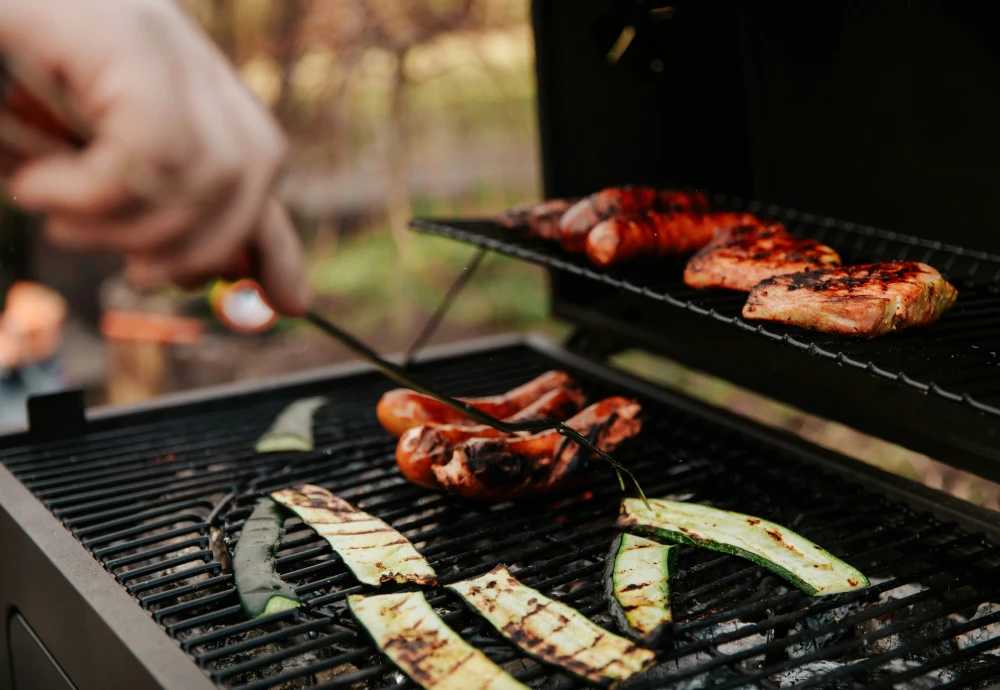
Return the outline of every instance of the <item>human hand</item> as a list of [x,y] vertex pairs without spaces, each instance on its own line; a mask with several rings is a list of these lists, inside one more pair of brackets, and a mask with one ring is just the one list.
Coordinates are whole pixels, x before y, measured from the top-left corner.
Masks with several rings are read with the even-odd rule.
[[303,252],[286,210],[274,195],[274,187],[285,156],[285,141],[273,119],[245,88],[225,59],[171,0],[90,0],[85,3],[68,3],[63,0],[0,1],[0,50],[26,59],[59,79],[71,104],[91,129],[92,141],[81,153],[61,153],[32,159],[14,170],[7,187],[19,205],[48,215],[47,232],[54,242],[70,248],[118,251],[128,256],[127,277],[137,287],[151,288],[173,283],[191,286],[227,271],[238,254],[249,249],[259,258],[259,279],[275,309],[288,315],[301,315],[311,299],[305,275]]

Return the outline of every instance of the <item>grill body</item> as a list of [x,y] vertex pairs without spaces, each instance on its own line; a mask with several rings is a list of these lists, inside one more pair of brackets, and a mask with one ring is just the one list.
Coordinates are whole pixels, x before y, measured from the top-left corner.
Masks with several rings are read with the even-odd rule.
[[[614,481],[594,483],[591,492],[524,504],[483,505],[456,500],[410,485],[394,470],[393,443],[375,421],[374,402],[391,385],[377,374],[356,368],[280,381],[253,392],[218,391],[203,399],[166,400],[144,411],[96,415],[74,435],[49,437],[44,405],[36,406],[33,433],[4,439],[0,475],[0,538],[19,557],[0,560],[1,603],[7,615],[0,680],[3,690],[23,667],[5,651],[37,637],[72,686],[77,688],[348,687],[363,680],[373,688],[394,686],[393,670],[375,653],[345,611],[345,596],[360,589],[323,542],[292,519],[279,552],[279,571],[309,603],[309,612],[284,612],[256,622],[242,618],[230,576],[211,547],[208,517],[230,491],[243,492],[226,508],[219,526],[233,540],[253,503],[255,494],[302,481],[319,483],[397,527],[427,555],[446,584],[507,563],[527,583],[608,625],[599,577],[620,498]],[[780,521],[833,549],[873,576],[874,588],[843,599],[810,599],[742,559],[685,548],[674,603],[680,631],[673,648],[660,653],[665,669],[640,686],[654,688],[682,682],[711,682],[723,687],[777,687],[768,678],[831,657],[854,656],[858,666],[834,663],[841,677],[879,687],[885,662],[914,677],[962,668],[960,687],[979,687],[1000,673],[1000,659],[970,666],[951,638],[979,624],[951,625],[949,614],[971,615],[977,606],[1000,596],[1000,549],[992,544],[1000,535],[994,515],[665,391],[537,339],[504,340],[449,350],[417,366],[421,376],[455,393],[494,394],[549,368],[562,367],[581,379],[589,395],[626,394],[640,398],[652,418],[642,446],[625,456],[651,495],[683,495]],[[291,400],[321,392],[332,400],[318,415],[314,453],[254,455],[252,443],[268,419]],[[428,595],[454,629],[527,682],[578,687],[549,669],[530,664],[439,588]],[[886,618],[909,636],[909,648],[863,657],[855,624]],[[797,644],[828,636],[841,646],[820,652]],[[807,623],[847,605],[853,617]],[[871,633],[880,640],[895,630],[882,627]]]

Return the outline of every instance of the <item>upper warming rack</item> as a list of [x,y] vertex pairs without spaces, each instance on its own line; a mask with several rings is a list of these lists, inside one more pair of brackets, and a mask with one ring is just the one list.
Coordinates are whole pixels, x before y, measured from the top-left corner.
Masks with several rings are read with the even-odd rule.
[[[802,380],[803,373],[782,372],[781,366],[796,359],[785,347],[810,356],[806,365],[810,385],[825,377],[827,386],[842,385],[835,378],[872,386],[864,380],[876,379],[882,407],[895,407],[895,417],[913,418],[912,427],[919,412],[930,410],[929,420],[943,424],[949,412],[973,427],[958,431],[971,445],[963,451],[998,461],[991,451],[1000,421],[1000,256],[755,202],[718,195],[714,199],[716,208],[746,211],[784,223],[790,231],[815,238],[837,249],[846,265],[886,260],[915,260],[933,265],[960,290],[956,306],[938,323],[868,340],[815,332],[779,324],[747,321],[740,314],[747,295],[723,290],[695,290],[682,283],[684,260],[664,260],[653,266],[632,265],[601,269],[589,263],[586,257],[567,254],[556,244],[537,239],[519,237],[487,220],[450,221],[417,220],[412,223],[416,230],[463,241],[556,269],[555,278],[566,287],[556,289],[556,312],[569,299],[584,312],[603,312],[597,323],[621,325],[629,313],[620,303],[656,306],[658,317],[633,318],[631,334],[654,328],[667,329],[669,338],[702,346],[700,330],[715,329],[711,347],[724,340],[728,355],[714,357],[721,367],[738,361],[740,370],[774,371],[769,377]],[[838,418],[838,411],[863,405],[864,389],[856,387],[818,413]],[[819,398],[830,404],[830,394],[802,387],[802,407]],[[899,419],[874,422],[866,429],[884,436]],[[912,411],[899,408],[891,388],[901,388],[920,395],[902,395]],[[765,364],[753,358],[761,347],[774,359]],[[915,442],[920,432],[905,431],[902,442]],[[937,446],[916,448],[947,459]],[[817,367],[816,358],[832,363],[833,367]],[[866,419],[875,420],[878,411],[866,413]],[[600,293],[600,297],[580,297],[585,293]],[[972,468],[989,475],[992,469]],[[768,347],[765,341],[772,341],[780,347]],[[854,425],[864,428],[864,418]]]

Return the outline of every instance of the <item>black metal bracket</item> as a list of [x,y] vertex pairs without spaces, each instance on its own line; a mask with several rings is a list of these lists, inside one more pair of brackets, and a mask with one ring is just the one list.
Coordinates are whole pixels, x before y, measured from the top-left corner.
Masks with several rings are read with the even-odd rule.
[[576,327],[566,339],[564,346],[566,350],[592,360],[604,362],[627,347],[618,339],[613,337],[608,333],[582,327]]
[[87,428],[85,396],[82,390],[74,389],[50,394],[29,397],[27,403],[29,434],[34,441],[56,440],[81,435]]

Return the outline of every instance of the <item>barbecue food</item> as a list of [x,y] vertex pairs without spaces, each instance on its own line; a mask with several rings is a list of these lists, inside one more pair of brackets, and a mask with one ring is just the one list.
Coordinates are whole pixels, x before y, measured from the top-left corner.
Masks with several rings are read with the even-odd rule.
[[[544,493],[572,485],[587,478],[592,468],[588,452],[554,430],[528,436],[493,439],[472,439],[456,446],[447,464],[433,466],[432,470],[439,485],[448,492],[464,497],[486,500],[514,500]],[[594,440],[596,447],[609,453],[641,431],[640,405],[635,401],[620,397],[611,397],[590,406],[567,421],[567,425]]]
[[[407,389],[394,389],[384,394],[378,404],[376,411],[379,421],[388,432],[397,437],[409,429],[426,423],[473,425],[478,424],[473,420],[434,399]],[[500,419],[511,416],[551,391],[560,388],[576,388],[576,383],[567,373],[560,371],[550,371],[523,385],[501,395],[478,398],[460,398],[475,408]]]
[[702,192],[692,191],[658,190],[647,187],[613,187],[599,191],[577,202],[564,213],[560,221],[560,238],[563,248],[568,252],[579,253],[585,251],[587,236],[600,221],[615,216],[628,216],[641,214],[647,211],[705,213],[709,210],[708,200]]
[[560,240],[560,220],[564,212],[578,200],[553,199],[534,204],[520,205],[497,216],[496,223],[502,227],[512,230],[520,230],[531,236],[552,240]]
[[280,414],[272,425],[260,438],[256,444],[255,449],[258,453],[290,451],[310,451],[314,449],[312,428],[313,416],[316,410],[327,401],[322,397],[313,397],[296,401],[290,405]]
[[237,591],[243,610],[249,618],[256,618],[301,606],[301,602],[295,591],[281,579],[276,570],[276,551],[280,542],[283,520],[280,507],[268,497],[260,499],[244,524],[232,558],[233,572]]
[[514,578],[505,566],[500,565],[487,574],[446,586],[458,594],[502,635],[529,655],[603,687],[612,687],[649,667],[653,662],[655,654],[607,631],[567,605],[550,599],[538,591],[524,585]]
[[747,319],[776,321],[824,332],[872,337],[908,327],[933,323],[956,302],[958,292],[936,270],[925,264],[914,262],[890,262],[815,271],[775,277],[762,282],[753,288],[742,312]]
[[439,617],[420,591],[368,596],[353,594],[348,596],[348,604],[353,615],[368,632],[379,649],[414,681],[427,690],[527,690],[527,686],[523,685],[492,662],[485,654],[468,644]]
[[735,290],[748,291],[759,282],[773,276],[823,268],[840,266],[840,258],[834,250],[814,240],[799,237],[790,233],[780,224],[767,225],[749,224],[721,233],[689,260],[684,273],[684,283],[693,288],[725,288]]
[[[499,438],[505,436],[503,432],[484,425],[470,426],[426,424],[408,430],[401,436],[396,449],[397,464],[404,476],[416,484],[430,488],[440,488],[432,470],[433,466],[446,463],[457,444],[475,438]],[[561,388],[549,392],[534,403],[504,420],[514,422],[542,419],[565,419],[578,411],[583,403],[583,395],[577,388]]]
[[326,540],[360,582],[374,586],[393,581],[400,583],[411,582],[427,586],[436,584],[437,576],[433,569],[404,536],[381,520],[355,508],[345,501],[320,487],[307,484],[273,492],[271,498],[288,508]]
[[670,579],[676,571],[679,546],[666,546],[646,538],[629,534],[621,534],[614,541],[605,562],[604,583],[610,613],[621,631],[633,639],[648,646],[656,646],[672,623],[670,604]]
[[607,266],[641,258],[660,258],[671,255],[681,255],[693,252],[708,244],[718,232],[728,230],[740,225],[751,226],[760,225],[759,219],[750,214],[727,212],[702,214],[688,213],[668,213],[652,211],[643,214],[627,216],[617,216],[598,222],[586,237],[586,252],[589,259],[598,266]]
[[745,557],[784,578],[810,596],[819,596],[857,590],[869,586],[869,580],[861,572],[799,535],[780,525],[755,517],[696,504],[662,499],[650,499],[648,507],[642,500],[629,498],[623,501],[617,526],[627,529],[637,529],[671,541]]

